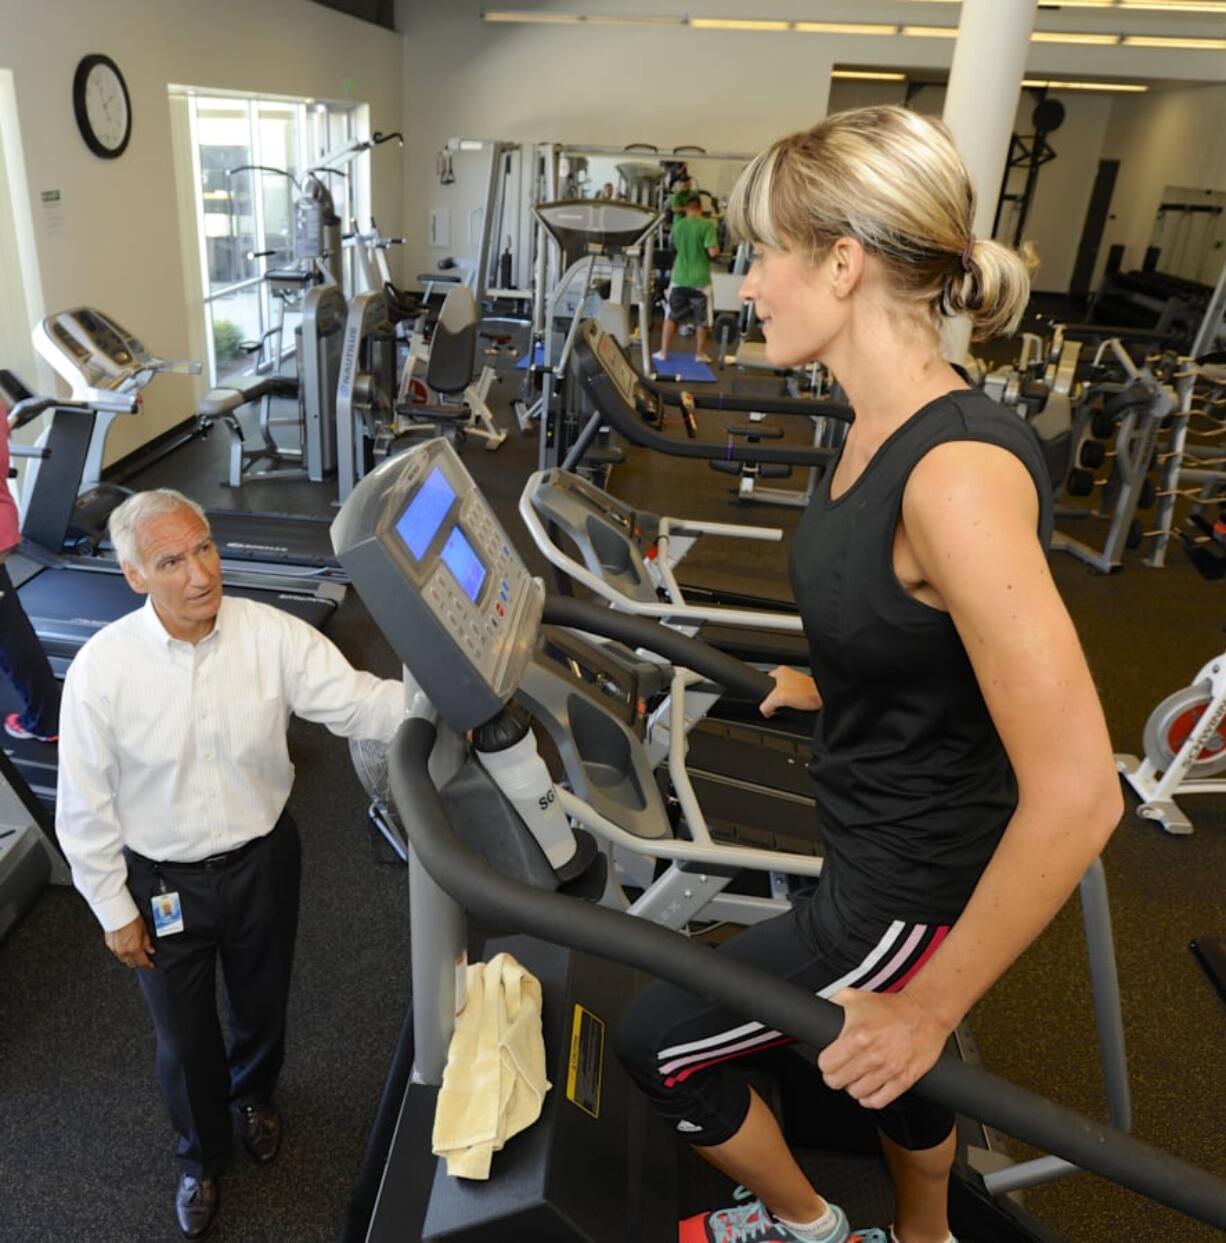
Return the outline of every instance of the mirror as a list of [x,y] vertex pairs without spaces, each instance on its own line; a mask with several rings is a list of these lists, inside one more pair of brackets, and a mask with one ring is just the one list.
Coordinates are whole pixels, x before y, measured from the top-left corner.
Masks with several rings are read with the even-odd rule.
[[1144,268],[1210,286],[1215,285],[1226,258],[1226,191],[1173,186],[1166,186],[1157,212]]
[[654,152],[637,147],[618,154],[567,152],[563,180],[575,197],[612,197],[657,203],[661,194],[671,199],[674,178],[683,169],[692,177],[694,190],[702,194],[706,213],[721,215],[727,197],[750,157],[742,155],[714,156],[685,152]]

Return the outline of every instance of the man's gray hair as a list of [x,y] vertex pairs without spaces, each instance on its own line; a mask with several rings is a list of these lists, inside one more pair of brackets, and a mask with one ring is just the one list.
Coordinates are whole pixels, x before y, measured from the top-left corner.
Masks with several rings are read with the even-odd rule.
[[160,488],[133,494],[111,513],[108,520],[108,532],[120,562],[142,569],[138,538],[139,528],[151,519],[186,508],[200,518],[208,529],[208,519],[201,506],[177,490],[169,488]]

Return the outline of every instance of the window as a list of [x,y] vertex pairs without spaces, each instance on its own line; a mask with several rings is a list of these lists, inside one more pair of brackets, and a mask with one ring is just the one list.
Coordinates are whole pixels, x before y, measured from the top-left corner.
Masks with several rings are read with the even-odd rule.
[[[351,105],[192,94],[187,100],[195,184],[199,187],[196,208],[203,309],[212,383],[255,368],[261,358],[269,367],[292,351],[299,316],[296,307],[271,294],[263,276],[268,269],[293,265],[294,204],[301,175],[357,139],[358,108]],[[345,230],[358,215],[358,202],[363,196],[355,163],[344,170],[349,175],[325,177]],[[274,332],[261,354],[249,353],[243,345],[261,341],[268,332]]]

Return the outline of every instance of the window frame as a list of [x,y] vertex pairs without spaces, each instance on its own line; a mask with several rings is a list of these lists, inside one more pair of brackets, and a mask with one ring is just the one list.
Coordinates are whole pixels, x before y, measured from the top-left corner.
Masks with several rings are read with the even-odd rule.
[[[215,306],[220,300],[253,288],[260,290],[256,303],[258,334],[261,338],[273,322],[274,309],[265,276],[270,266],[286,262],[285,255],[257,257],[255,274],[215,286],[211,280],[200,133],[202,108],[242,105],[246,120],[248,162],[254,165],[264,164],[260,126],[262,108],[293,109],[295,164],[298,177],[337,147],[327,144],[334,117],[342,119],[343,144],[356,142],[363,127],[364,107],[356,102],[314,100],[190,88],[186,93],[198,267],[208,373],[212,384],[219,382],[214,331]],[[364,160],[345,166],[346,177],[326,179],[335,196],[338,180],[344,184],[343,199],[337,206],[345,231],[368,196]],[[268,249],[263,179],[270,174],[252,171],[252,249],[258,253]],[[294,333],[287,328],[289,312],[276,359],[267,361],[264,369],[274,369],[294,353]],[[342,261],[343,280],[352,279],[352,254],[347,252]],[[249,364],[227,374],[248,374],[256,369],[258,355]]]

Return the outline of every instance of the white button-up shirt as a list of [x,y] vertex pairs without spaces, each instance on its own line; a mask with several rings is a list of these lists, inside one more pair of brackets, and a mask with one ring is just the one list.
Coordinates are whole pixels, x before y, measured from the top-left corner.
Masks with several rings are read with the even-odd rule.
[[294,774],[286,743],[290,713],[323,724],[338,735],[390,741],[404,714],[403,684],[353,669],[332,642],[305,623],[277,609],[240,598],[224,598],[213,632],[195,645],[170,637],[150,602],[107,626],[84,645],[67,672],[61,706],[56,829],[78,887],[106,931],[118,929],[134,920],[139,912],[128,891],[123,846],[157,861],[193,862],[229,851],[271,831],[288,801]]

